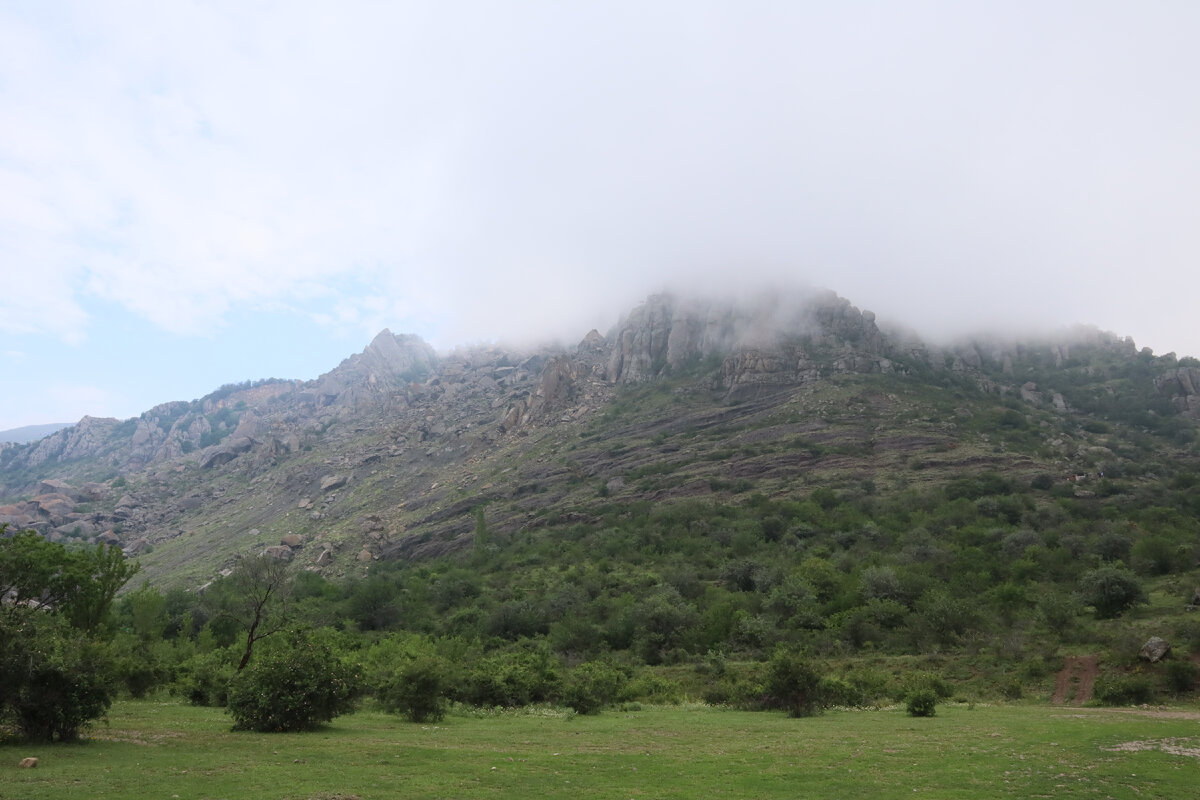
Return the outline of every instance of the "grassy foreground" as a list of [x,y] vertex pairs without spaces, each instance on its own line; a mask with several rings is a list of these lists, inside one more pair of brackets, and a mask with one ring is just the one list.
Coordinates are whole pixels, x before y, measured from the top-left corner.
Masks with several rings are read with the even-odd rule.
[[[302,800],[372,800],[376,798],[817,798],[871,796],[873,800],[888,798],[1036,797],[1171,798],[1191,796],[1200,778],[1200,714],[1018,706],[990,707],[944,706],[933,719],[910,719],[901,710],[834,712],[808,719],[698,707],[659,708],[586,717],[507,715],[485,718],[454,716],[437,725],[414,725],[382,713],[359,712],[314,733],[270,735],[232,732],[222,711],[165,702],[119,702],[85,744],[0,747],[0,798],[7,800],[126,798],[173,800],[291,798]],[[37,769],[17,768],[25,755],[41,759]]]

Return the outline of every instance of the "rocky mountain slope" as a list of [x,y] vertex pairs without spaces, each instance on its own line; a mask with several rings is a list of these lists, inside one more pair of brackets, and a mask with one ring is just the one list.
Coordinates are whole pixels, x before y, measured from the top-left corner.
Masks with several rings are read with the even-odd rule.
[[199,401],[165,403],[127,421],[88,418],[36,442],[0,448],[0,522],[66,541],[108,541],[139,557],[147,577],[165,586],[198,587],[224,571],[237,553],[266,551],[330,575],[358,573],[377,560],[429,558],[478,543],[595,520],[615,503],[668,503],[701,497],[736,505],[754,496],[803,497],[820,490],[896,492],[986,472],[1059,483],[1125,471],[1145,482],[1195,464],[1195,424],[1200,415],[1200,362],[1138,351],[1132,341],[1092,330],[1075,331],[1054,342],[968,342],[942,350],[880,325],[872,314],[831,293],[764,296],[739,302],[655,296],[627,314],[607,335],[592,330],[575,347],[516,352],[496,347],[467,348],[439,355],[418,337],[382,331],[365,349],[314,381],[265,381],[223,387]]

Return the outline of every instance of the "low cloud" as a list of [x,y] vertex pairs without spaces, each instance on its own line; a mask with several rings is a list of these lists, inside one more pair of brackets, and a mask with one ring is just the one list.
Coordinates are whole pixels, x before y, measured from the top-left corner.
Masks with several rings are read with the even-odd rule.
[[828,286],[861,307],[943,338],[979,326],[1007,328],[1091,322],[1163,348],[1200,353],[1200,333],[1163,302],[1200,291],[1195,220],[1200,216],[1200,105],[1188,76],[1200,70],[1200,9],[1184,3],[1145,9],[1107,3],[887,6],[740,5],[714,2],[642,4],[427,7],[347,2],[332,15],[321,4],[216,4],[67,5],[61,14],[30,5],[0,11],[0,183],[0,261],[8,265],[0,298],[0,331],[81,343],[98,320],[88,311],[96,301],[118,305],[172,333],[203,336],[240,314],[287,306],[334,331],[416,331],[442,349],[465,341],[578,337],[655,291],[672,287],[729,293],[769,284]]

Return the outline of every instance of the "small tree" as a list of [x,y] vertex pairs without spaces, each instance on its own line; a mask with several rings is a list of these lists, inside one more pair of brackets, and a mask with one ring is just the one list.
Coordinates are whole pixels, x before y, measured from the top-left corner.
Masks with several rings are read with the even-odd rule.
[[420,655],[414,658],[404,660],[377,690],[381,704],[386,710],[401,714],[414,723],[437,722],[444,717],[447,703],[446,694],[450,687],[446,677],[450,671],[449,665],[442,659],[433,655]]
[[807,659],[795,652],[778,648],[767,665],[766,696],[766,707],[786,710],[793,717],[813,716],[821,711],[826,705],[820,674]]
[[1147,598],[1134,574],[1125,568],[1118,566],[1104,566],[1085,572],[1080,581],[1081,596],[1085,604],[1093,606],[1097,617],[1101,619],[1108,619],[1116,617],[1138,604],[1147,602]]
[[285,646],[268,649],[234,678],[229,694],[227,709],[234,719],[234,730],[250,730],[262,732],[282,732],[311,730],[341,714],[351,711],[358,689],[358,676],[333,653],[330,648],[295,632]]
[[75,739],[84,725],[102,715],[111,704],[115,669],[110,646],[94,637],[108,615],[116,591],[137,571],[137,564],[127,562],[119,549],[100,546],[93,551],[70,551],[29,530],[5,537],[5,525],[0,525],[0,598],[12,599],[13,605],[0,606],[0,714],[31,740],[64,741]]

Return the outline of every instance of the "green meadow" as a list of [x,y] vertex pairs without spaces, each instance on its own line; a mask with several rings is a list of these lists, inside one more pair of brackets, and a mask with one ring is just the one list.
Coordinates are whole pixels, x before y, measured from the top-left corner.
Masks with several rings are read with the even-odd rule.
[[[910,718],[900,709],[828,712],[813,718],[793,719],[777,713],[729,711],[705,706],[651,707],[584,717],[550,709],[488,714],[452,714],[436,725],[418,725],[378,711],[359,711],[310,734],[231,733],[229,718],[219,710],[149,700],[120,702],[78,745],[0,745],[0,799],[13,800],[124,798],[179,800],[253,799],[342,800],[385,798],[793,798],[911,798],[1018,797],[1179,798],[1193,796],[1200,781],[1200,714],[1190,711],[945,704],[933,718]],[[17,767],[26,755],[40,759],[34,770]]]

